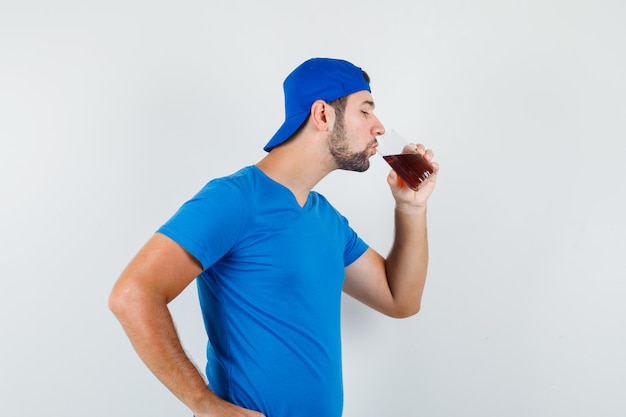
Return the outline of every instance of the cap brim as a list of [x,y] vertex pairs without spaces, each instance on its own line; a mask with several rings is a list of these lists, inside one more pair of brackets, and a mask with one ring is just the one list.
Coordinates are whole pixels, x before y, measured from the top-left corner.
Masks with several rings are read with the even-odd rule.
[[294,115],[287,119],[270,140],[263,149],[267,152],[271,151],[275,147],[281,144],[289,139],[302,125],[306,120],[310,112],[308,109],[307,111]]

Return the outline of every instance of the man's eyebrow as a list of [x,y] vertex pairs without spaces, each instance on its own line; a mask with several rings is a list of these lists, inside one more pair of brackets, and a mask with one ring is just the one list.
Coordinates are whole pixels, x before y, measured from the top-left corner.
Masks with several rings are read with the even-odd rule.
[[368,105],[373,108],[375,108],[375,104],[374,101],[370,100],[364,100],[361,104]]

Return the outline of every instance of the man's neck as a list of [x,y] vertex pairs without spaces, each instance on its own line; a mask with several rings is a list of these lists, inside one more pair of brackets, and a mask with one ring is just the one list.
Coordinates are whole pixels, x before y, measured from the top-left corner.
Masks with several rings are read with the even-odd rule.
[[293,193],[300,206],[304,206],[312,189],[318,183],[335,168],[328,157],[316,151],[314,147],[308,147],[302,143],[290,143],[278,147],[274,149],[260,161],[255,165],[270,178],[286,187]]

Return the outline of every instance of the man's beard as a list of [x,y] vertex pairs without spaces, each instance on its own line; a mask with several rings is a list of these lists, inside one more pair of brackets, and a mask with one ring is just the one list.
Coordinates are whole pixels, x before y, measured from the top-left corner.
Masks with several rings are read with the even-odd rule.
[[338,169],[360,172],[366,171],[370,166],[369,158],[370,156],[370,149],[369,147],[361,152],[349,152],[349,140],[346,136],[344,124],[342,118],[338,118],[333,129],[330,133],[328,141],[329,145],[329,149],[334,159]]

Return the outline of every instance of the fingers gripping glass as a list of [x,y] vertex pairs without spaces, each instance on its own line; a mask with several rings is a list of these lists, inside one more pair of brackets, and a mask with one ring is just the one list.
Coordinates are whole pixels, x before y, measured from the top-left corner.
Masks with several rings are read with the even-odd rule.
[[399,176],[408,187],[416,191],[434,172],[433,166],[407,142],[394,130],[390,130],[382,136],[378,137],[378,141],[379,145],[377,151]]

